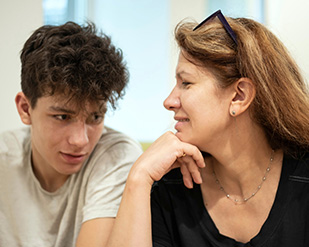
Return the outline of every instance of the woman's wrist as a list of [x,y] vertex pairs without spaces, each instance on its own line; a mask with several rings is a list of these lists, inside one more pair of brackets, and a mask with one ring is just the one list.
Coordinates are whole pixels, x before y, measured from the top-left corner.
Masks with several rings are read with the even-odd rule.
[[150,191],[151,188],[154,182],[154,181],[149,174],[145,171],[137,167],[133,166],[130,172],[126,182],[127,186],[130,186],[130,188],[142,188],[146,190]]

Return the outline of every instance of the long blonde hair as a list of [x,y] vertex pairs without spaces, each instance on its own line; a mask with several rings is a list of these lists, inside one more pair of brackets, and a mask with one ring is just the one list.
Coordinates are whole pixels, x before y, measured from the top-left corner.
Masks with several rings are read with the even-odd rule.
[[298,67],[280,40],[263,25],[253,20],[245,18],[226,18],[237,37],[237,45],[231,38],[223,27],[220,21],[216,18],[210,22],[205,24],[200,28],[194,31],[193,28],[198,24],[191,21],[181,22],[176,26],[175,33],[175,37],[178,44],[181,49],[188,57],[190,61],[200,66],[210,69],[218,79],[220,87],[224,88],[229,86],[242,77],[246,77],[251,79],[255,85],[256,89],[256,96],[250,108],[250,113],[253,120],[263,128],[268,138],[270,145],[274,148],[281,148],[286,152],[292,154],[296,154],[301,151],[309,151],[309,97],[308,88],[303,79]]

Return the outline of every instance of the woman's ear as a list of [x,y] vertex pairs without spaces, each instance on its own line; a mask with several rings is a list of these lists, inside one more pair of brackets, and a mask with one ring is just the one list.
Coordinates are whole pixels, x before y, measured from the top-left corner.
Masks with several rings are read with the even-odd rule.
[[256,89],[254,83],[248,78],[241,78],[236,82],[234,84],[234,96],[231,102],[230,109],[230,113],[232,116],[236,116],[241,114],[247,110],[255,97],[256,93]]
[[30,111],[29,111],[31,107],[30,103],[26,96],[25,96],[23,92],[19,92],[16,96],[15,99],[16,107],[22,122],[27,125],[31,125],[31,122]]

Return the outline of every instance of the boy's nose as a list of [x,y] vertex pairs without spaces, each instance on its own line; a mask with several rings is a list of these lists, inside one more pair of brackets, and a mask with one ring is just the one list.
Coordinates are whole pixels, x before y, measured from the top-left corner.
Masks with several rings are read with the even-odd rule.
[[89,142],[87,130],[87,127],[85,123],[77,122],[76,122],[70,131],[69,136],[69,142],[70,144],[78,147],[82,147],[86,145]]

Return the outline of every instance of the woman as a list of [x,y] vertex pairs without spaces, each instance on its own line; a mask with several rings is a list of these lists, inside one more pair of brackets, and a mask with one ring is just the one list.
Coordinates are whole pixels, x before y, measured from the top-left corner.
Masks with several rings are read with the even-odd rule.
[[165,108],[174,112],[176,134],[168,132],[159,138],[136,162],[131,170],[113,231],[110,246],[195,246],[309,246],[309,213],[309,154],[309,96],[308,91],[296,65],[280,41],[262,25],[252,20],[243,18],[226,18],[218,11],[198,26],[194,23],[181,23],[176,27],[175,36],[180,48],[180,53],[176,73],[176,85],[164,103]]

